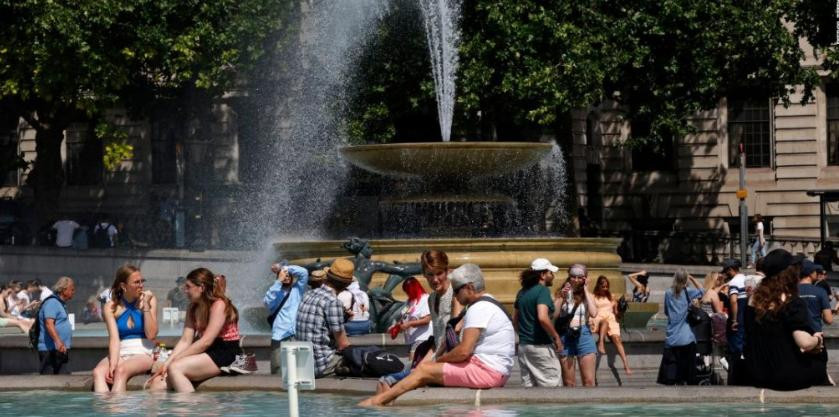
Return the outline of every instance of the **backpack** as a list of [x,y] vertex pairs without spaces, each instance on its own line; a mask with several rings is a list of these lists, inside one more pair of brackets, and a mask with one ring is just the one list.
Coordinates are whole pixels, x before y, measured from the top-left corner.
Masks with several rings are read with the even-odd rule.
[[379,377],[402,371],[406,367],[397,355],[383,350],[375,346],[350,346],[342,351],[341,353],[348,372],[345,376],[364,377]]
[[111,248],[111,242],[110,237],[108,231],[111,226],[109,223],[97,223],[94,229],[91,241],[91,246],[95,248]]
[[38,347],[40,335],[41,310],[48,300],[52,298],[59,299],[55,294],[49,296],[38,305],[37,309],[34,314],[35,321],[30,329],[28,334],[29,338],[29,344],[30,348],[34,350],[38,350]]

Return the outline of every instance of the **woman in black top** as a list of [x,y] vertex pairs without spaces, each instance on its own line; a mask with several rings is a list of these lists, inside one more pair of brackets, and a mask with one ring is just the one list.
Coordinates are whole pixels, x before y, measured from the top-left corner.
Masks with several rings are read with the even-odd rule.
[[806,303],[798,295],[798,285],[800,266],[789,252],[777,248],[764,258],[764,271],[767,275],[756,289],[745,312],[745,324],[746,342],[744,348],[744,357],[751,384],[759,387],[780,390],[795,390],[817,385],[829,384],[826,369],[827,358],[822,333],[813,331]]

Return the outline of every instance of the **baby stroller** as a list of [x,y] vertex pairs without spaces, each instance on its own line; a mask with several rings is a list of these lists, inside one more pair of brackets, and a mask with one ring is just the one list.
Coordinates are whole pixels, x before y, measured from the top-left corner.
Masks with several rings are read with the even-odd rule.
[[[697,347],[696,370],[696,385],[724,385],[724,379],[720,371],[719,362],[720,357],[719,355],[725,342],[725,326],[726,320],[724,315],[717,313],[710,314],[712,315],[705,314],[700,322],[690,327],[696,339]],[[721,324],[722,335],[720,338],[720,322]]]

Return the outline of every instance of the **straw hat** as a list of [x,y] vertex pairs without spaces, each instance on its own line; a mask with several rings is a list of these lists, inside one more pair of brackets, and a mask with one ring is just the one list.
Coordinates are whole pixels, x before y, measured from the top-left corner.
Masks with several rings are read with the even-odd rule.
[[326,273],[327,277],[339,283],[348,285],[353,281],[354,263],[346,258],[339,258],[334,260],[330,267],[326,268]]

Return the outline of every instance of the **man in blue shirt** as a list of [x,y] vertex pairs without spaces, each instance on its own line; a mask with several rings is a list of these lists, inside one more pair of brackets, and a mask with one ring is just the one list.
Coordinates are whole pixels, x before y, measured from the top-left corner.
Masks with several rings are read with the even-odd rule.
[[264,298],[264,303],[270,314],[280,308],[272,324],[271,356],[271,374],[279,374],[281,370],[281,343],[290,339],[294,336],[298,308],[306,290],[309,277],[308,271],[302,267],[293,265],[285,266],[274,264],[271,269],[277,276],[277,280],[268,290]]
[[60,277],[53,288],[55,296],[47,299],[43,302],[38,315],[40,329],[38,347],[41,374],[69,374],[68,363],[72,337],[72,329],[65,306],[66,302],[73,298],[75,291],[75,285],[72,279],[68,277]]
[[833,318],[828,295],[823,289],[812,284],[822,267],[808,260],[802,261],[801,279],[799,285],[799,297],[807,303],[814,331],[821,332],[823,328],[823,323],[832,324]]

